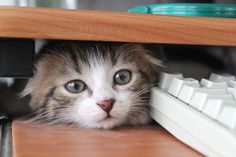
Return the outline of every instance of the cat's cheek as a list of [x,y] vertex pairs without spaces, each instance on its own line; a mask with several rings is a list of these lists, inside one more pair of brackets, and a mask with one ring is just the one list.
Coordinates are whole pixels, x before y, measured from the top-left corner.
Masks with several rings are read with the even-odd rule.
[[128,113],[130,109],[129,105],[130,107],[129,103],[125,102],[127,103],[119,103],[115,104],[113,108],[110,113],[110,115],[118,120],[119,118],[119,120],[127,118],[126,117],[126,116]]
[[132,103],[132,100],[130,96],[131,93],[127,91],[123,90],[120,90],[122,91],[117,92],[116,97],[116,101],[117,99],[115,106],[114,104],[114,108],[111,111],[111,113],[116,114],[120,114],[122,116],[126,115],[129,111]]

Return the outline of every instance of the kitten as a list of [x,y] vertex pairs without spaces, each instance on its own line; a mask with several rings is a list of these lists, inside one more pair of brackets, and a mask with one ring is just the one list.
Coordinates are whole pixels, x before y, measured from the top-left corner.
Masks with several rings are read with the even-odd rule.
[[50,44],[42,49],[35,68],[34,77],[30,79],[23,92],[23,95],[31,95],[30,106],[34,111],[35,116],[31,120],[39,120],[48,123],[70,123],[77,124],[83,127],[108,129],[125,125],[139,125],[146,124],[150,121],[149,112],[149,107],[150,88],[154,86],[157,82],[157,73],[154,66],[161,66],[161,61],[153,57],[150,52],[146,50],[139,44],[103,43],[105,42],[57,42],[57,44]]

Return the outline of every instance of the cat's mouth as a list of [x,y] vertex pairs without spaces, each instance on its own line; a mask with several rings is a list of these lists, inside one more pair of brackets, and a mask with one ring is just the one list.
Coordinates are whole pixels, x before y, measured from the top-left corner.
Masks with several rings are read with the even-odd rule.
[[115,119],[115,117],[110,115],[111,114],[107,114],[106,117],[105,117],[102,119],[98,121],[101,122],[110,121]]

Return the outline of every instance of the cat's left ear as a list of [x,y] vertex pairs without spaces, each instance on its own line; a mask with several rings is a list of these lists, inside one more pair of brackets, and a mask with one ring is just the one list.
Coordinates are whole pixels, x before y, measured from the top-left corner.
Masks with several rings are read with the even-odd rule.
[[[139,61],[143,59],[148,62],[154,65],[161,67],[165,67],[162,61],[156,57],[155,56],[159,55],[162,59],[164,55],[164,54],[160,46],[158,46],[154,49],[156,50],[158,54],[154,54],[154,52],[152,50],[150,51],[148,46],[146,45],[141,44],[137,43],[129,43],[125,44],[122,44],[124,45],[120,46],[118,51],[124,54],[127,54],[135,59],[136,58],[138,62]],[[139,56],[140,57],[135,57],[137,56],[135,55]],[[131,53],[126,53],[129,52]]]
[[144,55],[144,56],[146,60],[148,60],[151,64],[162,67],[165,67],[162,61],[155,57],[154,57],[148,53],[146,51]]
[[[162,63],[164,62],[161,60],[165,58],[164,55],[162,47],[160,45],[156,45],[153,47],[151,46],[150,48],[150,44],[130,44],[132,45],[134,50],[142,50],[138,52],[140,53],[140,52],[142,53],[142,57],[144,57],[144,59],[153,65],[161,67],[165,67],[166,66]],[[160,57],[161,59],[159,59]]]

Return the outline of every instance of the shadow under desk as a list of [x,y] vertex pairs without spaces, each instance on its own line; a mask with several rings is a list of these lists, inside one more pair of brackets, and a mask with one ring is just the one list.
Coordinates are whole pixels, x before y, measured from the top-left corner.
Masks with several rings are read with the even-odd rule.
[[12,152],[14,157],[73,157],[77,156],[92,157],[94,156],[99,157],[125,157],[123,156],[132,157],[156,157],[160,156],[171,157],[181,157],[186,156],[197,157],[202,155],[178,140],[158,125],[152,126],[148,126],[124,128],[113,130],[106,130],[88,129],[65,125],[57,126],[49,125],[31,124],[16,120],[12,122]]

